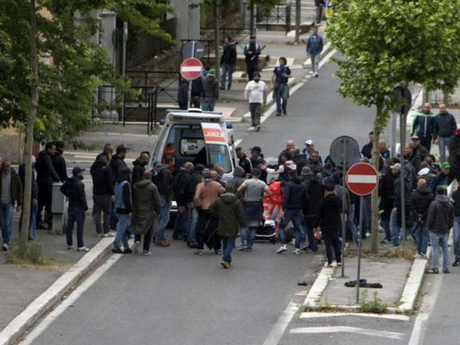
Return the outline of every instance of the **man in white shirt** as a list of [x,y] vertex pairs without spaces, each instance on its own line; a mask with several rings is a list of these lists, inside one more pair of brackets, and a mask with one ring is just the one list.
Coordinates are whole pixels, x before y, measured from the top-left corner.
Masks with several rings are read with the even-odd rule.
[[253,75],[253,80],[248,82],[245,89],[244,95],[244,99],[249,102],[249,107],[252,121],[252,125],[248,130],[253,130],[260,131],[260,119],[262,107],[262,104],[266,104],[267,97],[267,93],[268,89],[266,83],[260,80],[261,76],[259,72],[255,72]]

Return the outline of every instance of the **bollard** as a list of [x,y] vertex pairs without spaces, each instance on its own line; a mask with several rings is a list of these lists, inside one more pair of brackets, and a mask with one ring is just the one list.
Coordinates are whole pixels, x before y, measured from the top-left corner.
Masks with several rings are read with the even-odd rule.
[[52,205],[51,209],[52,213],[52,233],[61,235],[65,233],[65,224],[66,202],[66,198],[60,191],[60,189],[63,184],[59,182],[53,184],[52,193]]

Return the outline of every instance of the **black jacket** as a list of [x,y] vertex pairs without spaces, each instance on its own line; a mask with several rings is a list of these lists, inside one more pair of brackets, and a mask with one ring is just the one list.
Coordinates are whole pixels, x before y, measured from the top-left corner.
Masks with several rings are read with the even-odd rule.
[[197,185],[201,182],[201,176],[197,172],[185,170],[180,170],[177,174],[174,180],[174,193],[176,202],[178,206],[184,206],[188,203],[194,202],[193,201]]
[[69,209],[82,209],[86,212],[88,209],[85,191],[85,187],[82,181],[78,177],[74,176],[63,184],[60,189],[61,193],[68,197],[69,201]]
[[252,170],[251,160],[245,155],[244,156],[244,157],[238,159],[238,165],[243,169],[245,174],[251,174]]
[[388,167],[381,176],[378,187],[379,188],[380,204],[380,209],[393,209],[394,185],[395,177],[392,172],[390,168]]
[[308,200],[308,196],[306,187],[301,182],[298,178],[293,178],[287,182],[284,191],[283,210],[302,210],[306,205]]
[[362,155],[367,158],[370,159],[372,159],[372,152],[373,144],[371,143],[367,143],[369,144],[364,145],[361,151]]
[[[400,182],[401,174],[400,172],[394,181],[393,192],[393,199],[394,207],[400,208],[402,203],[401,187]],[[410,204],[410,197],[412,193],[413,188],[412,187],[412,181],[408,175],[409,174],[405,174],[404,184],[405,192],[405,205]]]
[[418,218],[423,221],[426,220],[429,206],[434,199],[434,195],[428,187],[424,186],[415,190],[412,194],[411,199],[414,209],[418,215]]
[[458,189],[452,193],[451,198],[453,202],[454,206],[455,213],[455,217],[460,217],[460,190]]
[[133,162],[132,179],[132,183],[134,184],[138,182],[143,179],[143,172],[144,174],[146,164],[141,163],[138,158]]
[[411,157],[408,158],[408,160],[412,165],[416,171],[418,171],[421,163],[422,161],[420,156],[415,152],[414,152]]
[[93,195],[114,195],[114,180],[112,172],[110,167],[106,165],[99,161],[97,161],[90,167],[90,173],[92,177],[93,185]]
[[304,209],[304,215],[307,217],[315,217],[317,214],[320,201],[324,195],[324,188],[321,179],[318,175],[308,176],[304,183],[307,186],[308,200],[306,207]]
[[[23,185],[19,176],[12,168],[11,170],[11,179],[10,194],[11,200],[13,204],[21,205],[23,202]],[[2,172],[0,172],[0,193],[1,195],[2,187]]]
[[220,63],[223,64],[230,64],[234,65],[236,63],[237,57],[236,45],[235,42],[230,42],[224,46],[222,55]]
[[315,221],[315,227],[321,227],[322,232],[337,234],[341,228],[341,211],[342,203],[340,199],[336,194],[330,194],[321,199],[319,205],[317,215]]
[[434,201],[430,205],[428,212],[427,223],[427,227],[429,231],[442,235],[447,235],[454,224],[454,206],[451,204],[446,196],[440,196],[438,195]]
[[453,136],[449,141],[448,150],[449,148],[449,162],[451,166],[452,172],[455,178],[459,178],[460,176],[458,176],[460,168],[460,137],[458,136]]
[[35,165],[35,168],[37,172],[37,181],[38,185],[46,184],[51,186],[55,182],[59,182],[60,178],[53,166],[52,159],[51,155],[47,151],[42,151],[38,154]]
[[219,96],[219,89],[217,81],[215,75],[208,74],[203,80],[204,94],[205,98],[212,98],[218,100]]
[[440,114],[436,115],[434,119],[433,128],[433,134],[436,139],[437,136],[444,137],[450,137],[454,136],[457,128],[457,124],[455,119],[453,115],[449,113]]
[[118,180],[120,176],[120,172],[121,168],[126,167],[127,167],[127,164],[126,163],[119,155],[115,154],[112,158],[110,162],[110,167],[113,175],[114,181],[117,181]]
[[165,197],[169,201],[173,191],[174,179],[172,174],[170,171],[168,166],[162,166],[158,172],[158,175],[156,181],[158,189],[160,196]]
[[67,167],[65,159],[62,154],[62,152],[57,151],[55,155],[52,159],[52,163],[55,170],[59,177],[61,182],[66,182],[68,179],[67,171]]

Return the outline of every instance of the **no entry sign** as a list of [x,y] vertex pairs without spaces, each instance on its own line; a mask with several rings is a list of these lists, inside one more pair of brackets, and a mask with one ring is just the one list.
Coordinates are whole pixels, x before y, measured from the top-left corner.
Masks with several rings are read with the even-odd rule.
[[180,72],[182,77],[186,80],[191,81],[196,79],[201,75],[203,67],[201,61],[195,58],[190,58],[185,60],[184,60],[182,64],[181,63]]
[[368,195],[372,193],[378,184],[378,173],[376,169],[371,165],[367,163],[357,163],[351,167],[348,171],[346,175],[346,181],[347,185],[351,192],[357,195],[362,196]]

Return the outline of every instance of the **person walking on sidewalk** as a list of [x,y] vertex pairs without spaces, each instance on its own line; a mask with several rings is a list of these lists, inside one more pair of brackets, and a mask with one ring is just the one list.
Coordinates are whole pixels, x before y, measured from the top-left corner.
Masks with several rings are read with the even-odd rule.
[[150,245],[152,241],[152,236],[154,229],[154,225],[156,222],[161,210],[161,202],[158,190],[151,180],[151,172],[145,171],[143,174],[143,178],[133,185],[133,217],[132,219],[133,231],[135,235],[135,252],[137,252],[138,245],[140,245],[142,235],[144,235],[143,250],[143,255],[147,256],[151,255],[150,249]]
[[264,219],[263,216],[263,207],[262,200],[265,198],[269,198],[272,194],[266,183],[260,180],[261,172],[260,168],[254,168],[252,171],[252,178],[244,181],[238,189],[237,192],[243,195],[243,203],[244,215],[247,225],[247,227],[241,230],[241,246],[240,250],[252,250],[252,247],[255,240],[256,230]]
[[326,266],[331,268],[334,256],[338,266],[341,266],[341,241],[345,239],[340,239],[341,222],[341,209],[342,203],[339,197],[334,193],[334,184],[330,183],[325,186],[325,196],[320,202],[315,222],[315,232],[321,231],[326,246],[327,262]]
[[161,202],[161,210],[157,229],[155,237],[155,245],[163,247],[167,247],[171,244],[166,240],[165,235],[166,227],[170,221],[170,217],[171,199],[173,191],[173,184],[174,180],[173,175],[175,162],[174,157],[170,156],[166,156],[164,159],[164,164],[159,168],[156,182],[160,194]]
[[108,165],[108,160],[106,155],[100,155],[96,162],[91,166],[90,171],[93,183],[93,217],[96,228],[96,234],[99,236],[106,236],[109,234],[110,226],[110,217],[114,192],[114,180],[111,169]]
[[323,39],[318,33],[318,29],[316,26],[313,30],[313,34],[308,38],[307,43],[306,51],[310,56],[312,66],[312,70],[311,74],[315,77],[318,77],[319,67],[319,63],[320,55],[323,49]]
[[215,71],[212,67],[207,75],[207,76],[203,78],[204,95],[204,99],[202,105],[202,111],[214,111],[215,106],[217,101],[219,97],[219,90],[218,83],[215,76]]
[[315,3],[316,15],[316,25],[321,25],[321,23],[323,16],[323,9],[326,5],[325,0],[315,0],[314,3]]
[[237,60],[236,42],[231,39],[228,35],[225,39],[225,44],[221,58],[221,76],[220,89],[225,91],[226,80],[228,75],[227,88],[229,91],[232,86],[232,75],[235,69],[235,65]]
[[290,69],[287,65],[287,61],[285,57],[281,57],[279,60],[279,66],[275,67],[272,77],[271,82],[271,87],[273,90],[277,109],[276,116],[287,115],[286,109],[289,96],[289,88],[288,81],[292,74]]
[[85,191],[85,187],[83,181],[83,175],[86,169],[79,167],[74,167],[72,171],[72,177],[60,187],[61,193],[67,197],[69,202],[68,213],[67,227],[66,231],[67,249],[70,250],[73,248],[73,229],[75,222],[77,225],[77,250],[80,251],[87,252],[90,250],[84,245],[83,236],[86,213],[88,210]]
[[420,140],[421,145],[427,149],[429,153],[430,152],[434,126],[434,121],[435,115],[431,111],[431,103],[425,103],[423,107],[421,112],[417,112],[414,117],[414,120],[412,126],[411,135],[412,137],[417,136]]
[[426,257],[427,246],[428,244],[429,236],[426,224],[427,215],[429,206],[434,199],[434,196],[430,189],[427,186],[427,182],[423,179],[419,179],[417,183],[417,188],[412,194],[410,199],[412,202],[416,217],[416,227],[414,230],[415,239],[417,248],[417,254],[422,257]]
[[433,137],[436,143],[438,143],[441,162],[442,163],[446,162],[446,149],[449,145],[449,141],[455,134],[457,128],[457,124],[454,116],[446,110],[446,104],[439,104],[439,114],[435,116],[433,126]]
[[[127,231],[131,225],[131,221],[133,209],[131,184],[129,181],[131,170],[127,167],[122,167],[119,171],[119,178],[115,187],[115,210],[118,218],[116,235],[114,239],[112,253],[127,254],[133,253],[129,247]],[[124,250],[121,249],[120,245],[120,241],[122,242]]]
[[234,193],[234,189],[232,184],[228,183],[226,186],[226,193],[222,194],[217,201],[212,204],[210,208],[211,215],[218,220],[217,234],[222,238],[223,246],[223,256],[221,265],[226,269],[230,268],[232,260],[231,254],[234,247],[236,238],[238,235],[239,229],[245,226],[242,204],[238,198]]
[[430,205],[428,210],[427,225],[429,231],[431,246],[432,244],[432,268],[427,272],[432,273],[439,273],[439,248],[441,244],[443,254],[443,273],[450,273],[449,268],[449,263],[448,240],[450,229],[453,228],[455,215],[454,206],[449,201],[448,197],[444,193],[444,189],[439,186],[436,190],[436,198]]
[[287,241],[285,229],[290,222],[292,222],[295,236],[295,247],[293,254],[300,255],[300,245],[305,241],[305,230],[302,210],[306,207],[308,198],[306,185],[301,183],[296,170],[292,170],[288,172],[289,180],[286,184],[284,191],[283,209],[284,213],[281,221],[279,234],[281,245],[277,252],[279,254],[287,251]]
[[249,82],[253,80],[254,74],[255,72],[259,71],[259,56],[261,53],[261,49],[260,45],[256,43],[256,36],[251,34],[249,43],[245,46],[244,51],[246,65],[248,78]]
[[245,88],[244,99],[249,102],[249,108],[251,116],[252,124],[249,130],[253,130],[260,131],[260,120],[262,109],[262,105],[265,105],[267,101],[267,93],[268,89],[266,83],[263,81],[261,81],[261,76],[259,72],[254,72],[254,80],[249,81]]
[[11,167],[11,163],[8,159],[1,162],[0,195],[0,226],[1,228],[3,241],[2,250],[7,251],[11,241],[12,227],[12,223],[15,209],[15,205],[18,212],[23,202],[23,187],[19,176]]

